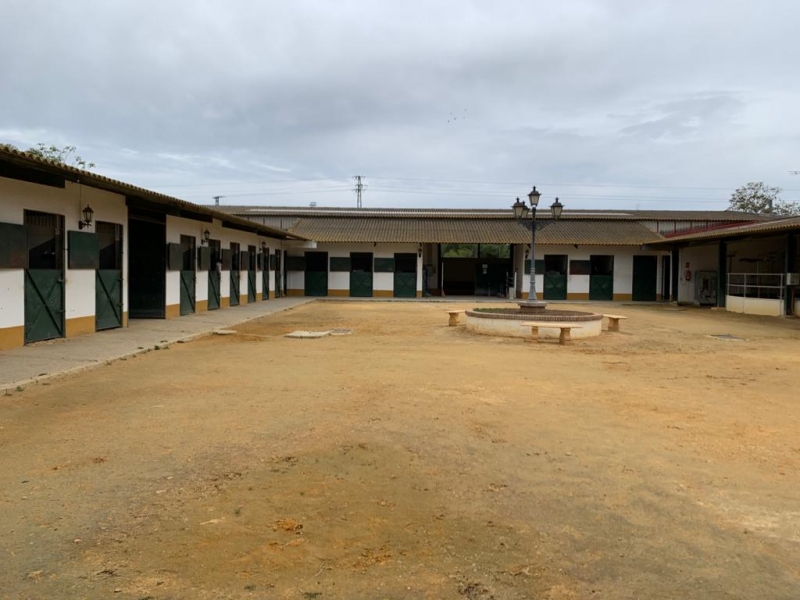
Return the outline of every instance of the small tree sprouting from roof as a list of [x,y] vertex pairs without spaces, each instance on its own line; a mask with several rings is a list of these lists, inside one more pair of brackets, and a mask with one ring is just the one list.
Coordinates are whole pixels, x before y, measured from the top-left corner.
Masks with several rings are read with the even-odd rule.
[[76,167],[85,170],[95,167],[95,163],[86,161],[81,157],[73,154],[78,149],[74,146],[69,145],[62,148],[52,145],[48,146],[43,143],[38,143],[35,147],[29,148],[26,152],[36,157],[45,159]]
[[795,202],[786,202],[780,199],[781,188],[770,186],[762,182],[750,182],[735,190],[730,198],[728,210],[764,214],[773,214],[782,216],[800,215],[800,205]]

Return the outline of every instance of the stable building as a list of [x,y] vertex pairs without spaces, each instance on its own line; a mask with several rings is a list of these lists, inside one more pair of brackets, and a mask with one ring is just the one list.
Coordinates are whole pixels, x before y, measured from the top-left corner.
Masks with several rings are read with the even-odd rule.
[[67,337],[127,326],[130,318],[170,318],[273,298],[280,293],[280,268],[282,253],[290,243],[305,244],[303,237],[188,202],[0,146],[0,350],[54,338]]
[[721,307],[730,312],[771,316],[800,315],[800,296],[797,291],[800,286],[800,216],[768,219],[744,224],[731,223],[696,231],[669,234],[662,240],[648,245],[655,250],[670,250],[674,263],[680,266],[673,272],[678,302]]
[[[315,249],[290,248],[285,251],[285,287],[289,295],[371,297],[468,296],[527,298],[530,269],[530,222],[514,219],[511,209],[499,210],[456,209],[371,209],[222,206],[227,213],[315,241]],[[756,221],[757,215],[724,211],[653,211],[565,210],[557,221],[546,214],[538,219],[535,272],[537,289],[545,300],[640,301],[676,300],[679,290],[674,278],[678,270],[670,250],[654,246],[668,235]]]

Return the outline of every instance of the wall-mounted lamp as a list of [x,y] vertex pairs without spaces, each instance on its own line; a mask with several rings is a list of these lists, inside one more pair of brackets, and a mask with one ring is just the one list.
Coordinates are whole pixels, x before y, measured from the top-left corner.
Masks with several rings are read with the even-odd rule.
[[266,253],[265,254],[268,252],[267,243],[264,241],[261,242],[261,247],[262,253]]
[[92,221],[94,212],[92,208],[87,204],[85,208],[82,211],[83,216],[83,220],[79,221],[79,229],[83,229],[91,226]]
[[202,234],[201,245],[206,245],[209,243],[210,237],[210,233],[208,229],[205,229]]
[[420,244],[418,250],[418,257],[421,258],[423,253],[423,248],[422,244]]

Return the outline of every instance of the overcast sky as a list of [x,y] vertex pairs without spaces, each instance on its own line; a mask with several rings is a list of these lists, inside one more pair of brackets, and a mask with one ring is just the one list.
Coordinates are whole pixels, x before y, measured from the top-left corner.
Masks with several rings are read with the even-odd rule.
[[24,149],[38,142],[78,146],[80,155],[97,163],[96,172],[196,202],[207,203],[217,194],[228,204],[355,206],[352,175],[365,176],[364,206],[506,207],[536,183],[548,204],[557,195],[568,208],[724,208],[732,189],[751,180],[784,187],[783,199],[800,200],[800,177],[788,173],[800,169],[800,34],[800,3],[796,0],[496,0],[310,1],[2,0],[0,24],[0,141]]

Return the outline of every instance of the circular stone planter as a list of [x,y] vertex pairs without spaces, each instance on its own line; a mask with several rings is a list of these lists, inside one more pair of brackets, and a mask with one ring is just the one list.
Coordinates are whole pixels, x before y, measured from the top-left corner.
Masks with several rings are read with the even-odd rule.
[[[563,310],[543,310],[539,312],[522,312],[517,309],[474,309],[466,311],[466,330],[479,334],[496,336],[530,338],[531,334],[530,328],[522,326],[523,322],[548,322],[573,325],[577,328],[571,331],[571,338],[576,339],[600,336],[602,329],[603,314]],[[559,338],[560,329],[555,328],[539,327],[539,338]]]

